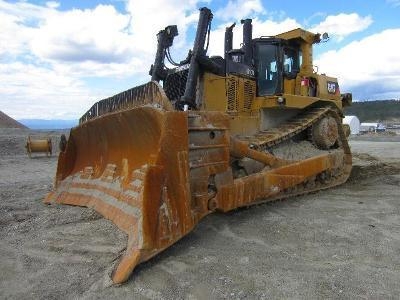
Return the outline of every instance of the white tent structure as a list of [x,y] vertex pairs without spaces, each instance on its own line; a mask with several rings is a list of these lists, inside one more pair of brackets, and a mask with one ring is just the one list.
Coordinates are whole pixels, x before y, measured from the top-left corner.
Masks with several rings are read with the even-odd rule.
[[375,123],[361,123],[360,126],[360,131],[363,132],[381,132],[386,130],[386,129],[385,125],[379,122]]
[[343,124],[345,124],[349,125],[350,129],[350,133],[353,134],[359,134],[360,130],[360,122],[357,116],[345,116],[345,118],[343,120]]

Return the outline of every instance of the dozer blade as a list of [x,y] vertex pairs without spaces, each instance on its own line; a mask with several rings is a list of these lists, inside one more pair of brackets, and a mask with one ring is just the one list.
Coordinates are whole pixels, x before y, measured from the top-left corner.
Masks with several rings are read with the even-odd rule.
[[[195,111],[174,111],[159,84],[152,82],[96,103],[81,119],[80,125],[72,129],[65,149],[59,156],[54,190],[45,199],[45,203],[59,203],[90,207],[114,223],[128,235],[127,247],[112,275],[113,283],[121,283],[127,280],[135,267],[168,247],[185,235],[206,215],[214,211],[226,212],[240,207],[320,190],[345,182],[351,171],[351,153],[338,114],[329,108],[309,110],[307,121],[296,125],[284,124],[275,130],[276,136],[267,131],[250,137],[231,136],[229,124],[230,116],[221,112]],[[258,151],[257,147],[288,140],[293,132],[306,132],[317,120],[330,116],[337,122],[338,134],[337,149],[321,150],[304,159],[296,160],[283,159],[266,151]],[[237,159],[260,163],[264,166],[257,171],[244,175],[232,173]]]
[[60,153],[57,170],[55,188],[45,199],[45,203],[59,203],[90,207],[114,223],[122,230],[128,234],[128,242],[126,251],[112,275],[114,283],[125,282],[137,264],[150,258],[173,243],[193,228],[193,222],[188,212],[190,195],[187,165],[188,129],[186,112],[170,111],[148,106],[143,106],[109,114],[90,120],[71,130],[65,152]]

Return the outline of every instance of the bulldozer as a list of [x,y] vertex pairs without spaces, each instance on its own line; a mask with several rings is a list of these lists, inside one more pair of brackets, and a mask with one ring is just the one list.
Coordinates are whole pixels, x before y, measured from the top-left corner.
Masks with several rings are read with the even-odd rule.
[[327,35],[315,34],[299,28],[273,36],[253,38],[251,18],[242,20],[243,40],[239,49],[233,49],[233,31],[235,24],[225,29],[224,56],[207,56],[213,13],[205,7],[200,10],[193,48],[185,59],[177,63],[171,58],[170,49],[178,32],[176,25],[167,26],[157,34],[157,49],[154,62],[150,69],[151,81],[95,103],[79,120],[79,125],[71,129],[67,143],[59,155],[54,187],[44,200],[46,204],[57,203],[90,207],[117,225],[128,237],[127,245],[111,275],[112,281],[117,284],[125,282],[138,264],[148,260],[168,247],[190,232],[203,217],[214,212],[225,212],[247,206],[322,190],[344,183],[349,176],[352,166],[352,158],[342,120],[344,107],[352,104],[352,93],[341,94],[337,79],[316,72],[313,63],[313,46],[327,39]]

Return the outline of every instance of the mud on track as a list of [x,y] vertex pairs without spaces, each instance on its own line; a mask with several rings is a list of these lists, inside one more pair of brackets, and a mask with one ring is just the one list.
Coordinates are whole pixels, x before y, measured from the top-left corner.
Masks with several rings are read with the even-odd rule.
[[[227,298],[231,299],[312,298],[326,299],[395,298],[400,297],[400,143],[395,138],[364,141],[351,139],[350,144],[354,153],[354,167],[350,180],[340,187],[304,196],[277,202],[259,205],[225,214],[213,214],[204,219],[193,232],[155,258],[139,266],[126,284],[118,287],[109,285],[108,275],[126,243],[126,235],[90,209],[67,206],[45,206],[41,201],[51,188],[55,172],[57,157],[48,158],[38,154],[30,160],[24,152],[24,143],[29,131],[0,129],[0,298],[24,299],[41,298],[59,299],[68,298],[83,298],[194,299]],[[37,135],[52,136],[55,150],[61,132],[33,132]]]

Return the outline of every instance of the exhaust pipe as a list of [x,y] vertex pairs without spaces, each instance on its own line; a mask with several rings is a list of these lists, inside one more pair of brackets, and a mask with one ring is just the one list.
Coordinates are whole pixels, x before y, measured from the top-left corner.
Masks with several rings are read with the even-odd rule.
[[181,99],[178,103],[178,110],[186,104],[191,108],[196,108],[195,98],[196,94],[196,90],[197,82],[199,74],[199,59],[206,55],[206,49],[204,48],[207,34],[209,32],[209,28],[213,15],[210,9],[204,7],[200,9],[200,15],[196,35],[191,58],[187,81],[186,80],[185,92]]
[[253,58],[252,51],[252,19],[245,19],[240,21],[243,25],[243,48],[242,46],[244,53],[244,63],[249,66],[252,64],[252,56]]
[[227,59],[228,53],[230,51],[233,49],[233,28],[235,27],[236,23],[233,23],[230,27],[226,27],[225,34],[225,42],[224,47],[225,59]]

